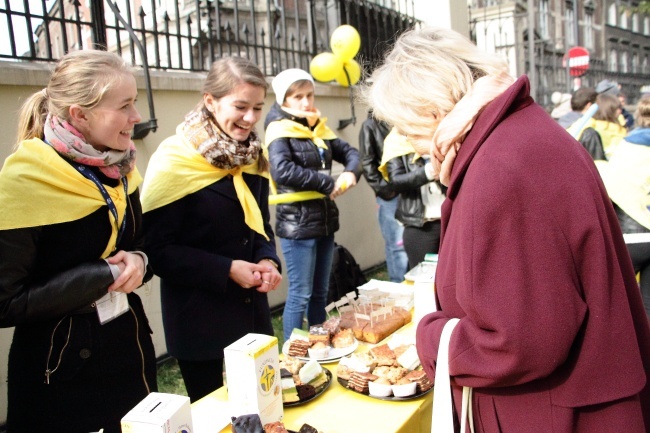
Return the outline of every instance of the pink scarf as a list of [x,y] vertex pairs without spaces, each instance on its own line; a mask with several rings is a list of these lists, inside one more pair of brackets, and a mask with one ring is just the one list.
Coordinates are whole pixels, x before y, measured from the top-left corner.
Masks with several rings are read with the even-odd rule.
[[134,169],[136,149],[131,140],[129,150],[123,151],[114,150],[100,151],[89,144],[81,133],[68,122],[51,114],[47,116],[44,128],[44,140],[64,157],[80,164],[98,167],[101,172],[109,178],[116,179],[126,175]]

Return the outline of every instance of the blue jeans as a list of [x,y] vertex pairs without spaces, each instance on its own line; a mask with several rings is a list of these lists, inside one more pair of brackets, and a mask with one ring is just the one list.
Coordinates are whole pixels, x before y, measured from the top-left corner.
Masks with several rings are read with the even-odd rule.
[[385,250],[386,262],[390,281],[395,282],[402,282],[408,269],[408,259],[404,249],[402,239],[404,229],[395,218],[395,214],[398,206],[399,196],[391,200],[384,200],[376,196],[376,201],[378,205],[378,219],[381,232],[385,242]]
[[288,293],[283,314],[283,332],[285,341],[289,339],[293,329],[297,328],[301,329],[306,311],[309,326],[323,323],[326,319],[325,309],[327,300],[334,245],[334,235],[315,238],[296,240],[292,239],[280,238],[280,242],[285,262],[288,279]]

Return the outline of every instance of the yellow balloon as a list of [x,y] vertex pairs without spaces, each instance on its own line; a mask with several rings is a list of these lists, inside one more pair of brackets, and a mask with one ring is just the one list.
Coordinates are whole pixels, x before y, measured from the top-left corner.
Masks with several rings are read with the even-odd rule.
[[[356,84],[360,80],[361,76],[361,68],[359,64],[354,60],[350,60],[343,63],[343,69],[336,79],[336,80],[341,86],[346,87]],[[346,70],[348,75],[346,77]],[[347,80],[349,75],[349,81]]]
[[341,72],[343,67],[343,62],[333,54],[328,52],[324,52],[317,55],[313,58],[310,64],[310,74],[317,80],[323,82],[328,82],[337,78]]
[[330,45],[333,53],[342,61],[347,61],[353,59],[359,51],[361,44],[360,36],[357,30],[353,27],[349,25],[341,25],[333,33],[330,40]]

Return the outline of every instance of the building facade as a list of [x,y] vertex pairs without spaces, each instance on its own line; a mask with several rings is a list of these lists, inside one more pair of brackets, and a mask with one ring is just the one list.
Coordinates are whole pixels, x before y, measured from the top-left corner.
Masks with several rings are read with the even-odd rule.
[[[595,86],[601,79],[608,79],[619,83],[629,102],[633,103],[639,97],[641,87],[650,83],[650,16],[638,10],[639,1],[623,0],[520,0],[516,1],[494,0],[469,0],[470,36],[480,47],[503,56],[508,62],[512,76],[527,74],[536,81],[532,84],[536,101],[543,105],[550,105],[550,95],[555,91],[570,92],[581,86]],[[584,75],[578,76],[573,75],[566,61],[570,48],[583,47],[589,52],[588,68]]]

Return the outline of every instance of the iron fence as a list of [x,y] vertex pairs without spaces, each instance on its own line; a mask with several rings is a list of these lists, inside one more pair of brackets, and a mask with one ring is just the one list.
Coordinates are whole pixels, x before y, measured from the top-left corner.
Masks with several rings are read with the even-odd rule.
[[399,34],[418,24],[413,15],[413,0],[109,0],[3,0],[4,7],[0,8],[0,42],[0,59],[15,61],[54,61],[70,50],[98,47],[117,52],[135,65],[164,70],[206,71],[217,57],[236,55],[251,58],[269,77],[289,67],[308,69],[311,58],[320,52],[329,50],[329,37],[335,28],[343,24],[350,24],[359,31],[362,42],[357,60],[369,71],[383,60],[385,52]]

